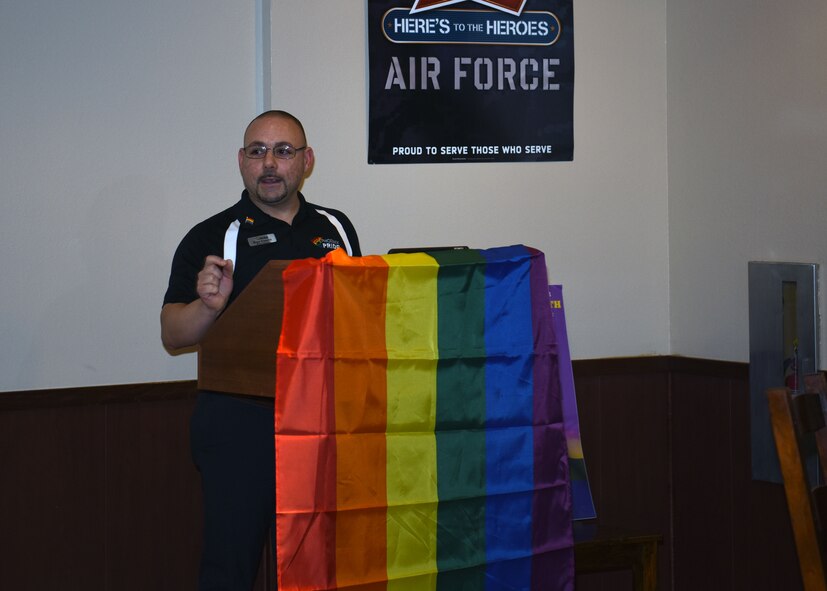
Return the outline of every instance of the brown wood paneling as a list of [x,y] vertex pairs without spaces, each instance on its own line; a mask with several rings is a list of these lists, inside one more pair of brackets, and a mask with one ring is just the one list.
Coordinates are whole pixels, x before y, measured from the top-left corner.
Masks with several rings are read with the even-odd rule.
[[[653,373],[627,372],[617,360],[611,360],[608,371],[602,377],[595,364],[590,363],[584,377],[578,373],[579,364],[575,365],[576,386],[581,437],[591,486],[600,524],[619,526],[630,531],[659,533],[665,537],[659,556],[659,571],[662,589],[669,588],[669,469],[667,397],[663,394],[668,385],[668,375],[664,370],[666,364],[646,359],[645,370]],[[578,589],[599,590],[630,589],[631,572],[594,574],[578,577]]]
[[802,588],[796,553],[782,485],[758,481],[750,481],[742,504],[735,508],[733,528],[736,540],[735,549],[735,572],[741,575],[736,578],[738,590],[774,591],[781,589],[794,591]]
[[[659,576],[662,589],[668,588],[670,565],[669,447],[668,399],[664,394],[668,385],[668,377],[666,373],[640,374],[613,371],[601,378],[586,378],[585,383],[576,382],[585,458],[596,505],[599,523],[645,533],[657,533],[663,535],[664,543],[659,554]],[[596,438],[590,433],[590,424],[598,424],[599,433]],[[603,589],[617,589],[607,578],[603,583]],[[588,394],[581,398],[584,389]]]
[[0,466],[2,470],[2,486],[0,490],[0,536],[3,548],[0,552],[0,586],[6,589],[24,590],[65,589],[104,590],[103,569],[89,566],[101,564],[106,555],[104,524],[101,516],[105,501],[105,446],[104,435],[105,411],[103,407],[85,406],[0,412]]
[[731,443],[731,399],[728,380],[692,375],[675,375],[672,380],[671,398],[672,410],[672,465],[674,538],[673,542],[675,591],[693,591],[697,589],[733,589],[732,556],[733,541],[732,512],[734,462]]
[[600,407],[602,435],[601,462],[600,520],[602,524],[641,528],[668,534],[669,486],[668,480],[669,460],[667,399],[663,394],[667,381],[666,375],[648,376],[609,376],[601,380]]
[[600,500],[603,496],[602,485],[602,474],[603,456],[601,452],[603,445],[602,413],[600,406],[600,397],[601,393],[599,377],[576,378],[576,393],[582,446],[591,490],[597,513],[601,513]]
[[107,588],[126,591],[152,589],[192,589],[197,576],[202,530],[202,507],[199,477],[189,454],[189,419],[193,406],[193,398],[150,402],[132,402],[107,406],[106,450],[107,485],[106,490]]
[[[196,396],[195,381],[0,393],[0,465],[3,471],[3,485],[0,489],[0,540],[4,541],[0,558],[0,588],[18,591],[57,589],[86,591],[171,590],[195,588],[200,550],[202,524],[200,482],[189,452],[189,420]],[[272,564],[263,564],[254,590],[261,591],[273,588]]]

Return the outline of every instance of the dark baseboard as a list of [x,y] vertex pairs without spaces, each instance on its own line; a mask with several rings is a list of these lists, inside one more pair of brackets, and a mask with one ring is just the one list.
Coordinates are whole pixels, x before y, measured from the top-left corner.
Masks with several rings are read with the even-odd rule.
[[197,389],[195,380],[112,385],[22,391],[0,392],[0,411],[40,408],[137,402],[172,400],[194,397]]
[[575,378],[582,378],[600,376],[669,374],[675,373],[686,374],[693,374],[731,379],[748,379],[749,367],[748,363],[705,359],[679,356],[641,356],[639,357],[626,357],[574,360],[572,364]]

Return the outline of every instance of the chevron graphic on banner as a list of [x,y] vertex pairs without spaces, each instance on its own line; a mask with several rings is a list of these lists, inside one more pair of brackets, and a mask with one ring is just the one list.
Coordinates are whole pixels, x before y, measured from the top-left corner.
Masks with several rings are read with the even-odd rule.
[[[469,1],[519,16],[527,0],[471,0]],[[467,0],[415,0],[410,12],[412,14],[443,7],[462,2]]]

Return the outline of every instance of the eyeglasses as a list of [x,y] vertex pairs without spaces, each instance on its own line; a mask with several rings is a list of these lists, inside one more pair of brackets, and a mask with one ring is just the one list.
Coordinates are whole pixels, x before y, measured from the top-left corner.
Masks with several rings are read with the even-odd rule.
[[296,156],[297,152],[306,149],[307,146],[298,147],[294,147],[288,143],[280,143],[270,148],[261,144],[252,144],[242,148],[246,157],[252,159],[261,159],[265,158],[267,151],[270,150],[275,158],[286,160],[292,159]]

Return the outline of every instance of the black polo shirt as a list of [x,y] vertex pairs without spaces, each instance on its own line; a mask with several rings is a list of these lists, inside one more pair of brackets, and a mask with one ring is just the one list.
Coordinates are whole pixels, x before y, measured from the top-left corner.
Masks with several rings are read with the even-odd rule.
[[[300,193],[300,207],[291,224],[271,217],[254,205],[245,189],[239,202],[193,227],[182,240],[173,258],[168,288],[164,297],[164,303],[189,303],[199,298],[196,289],[197,275],[203,267],[206,256],[215,255],[224,258],[225,236],[235,237],[237,232],[233,279],[233,290],[229,302],[233,300],[269,261],[308,258],[320,258],[336,248],[343,248],[352,256],[361,256],[357,234],[349,219],[340,211],[308,203]],[[230,229],[235,224],[236,230]]]

